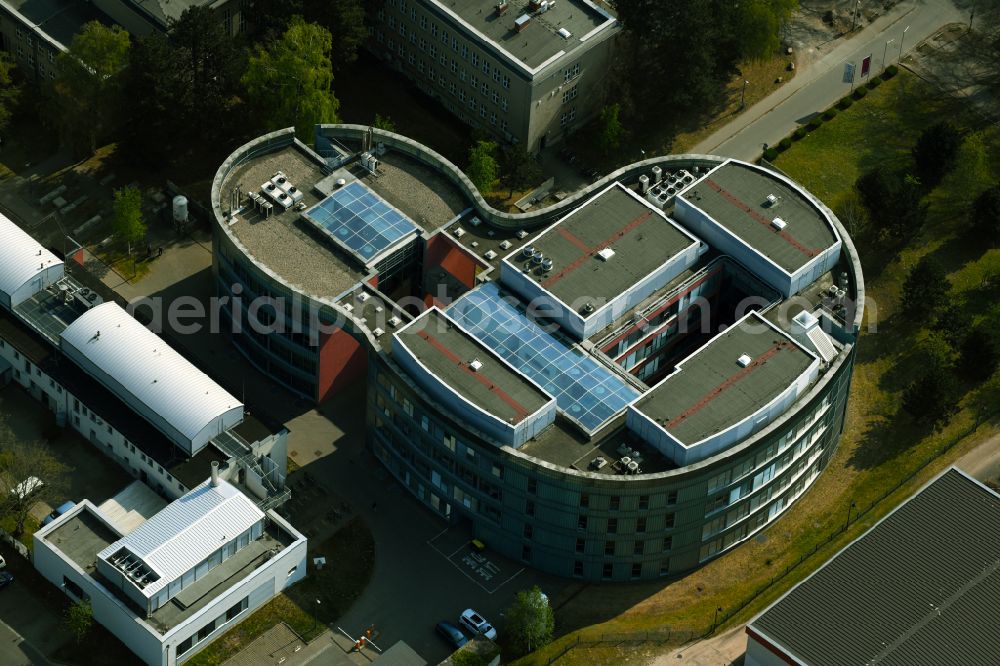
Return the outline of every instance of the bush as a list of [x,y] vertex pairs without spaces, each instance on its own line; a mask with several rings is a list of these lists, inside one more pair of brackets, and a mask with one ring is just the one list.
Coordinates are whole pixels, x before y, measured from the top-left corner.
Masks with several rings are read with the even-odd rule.
[[835,108],[830,108],[825,111],[822,115],[823,121],[829,121],[836,117],[839,111]]
[[778,157],[779,153],[777,149],[773,148],[769,148],[764,151],[762,156],[765,161],[772,162]]
[[875,89],[881,84],[882,80],[877,77],[869,79],[866,85],[868,89]]
[[803,127],[798,127],[793,133],[793,140],[800,140],[807,135],[807,130]]
[[821,117],[817,116],[810,120],[807,126],[808,130],[812,131],[817,129],[821,126],[822,122]]
[[865,97],[868,91],[865,87],[857,87],[853,92],[853,96],[857,101]]
[[895,65],[890,65],[881,73],[881,79],[886,80],[890,79],[898,74],[898,67]]
[[851,107],[853,103],[853,99],[849,96],[846,96],[839,101],[837,105],[840,110],[845,110]]
[[792,144],[791,138],[786,137],[781,139],[778,145],[779,150],[783,151],[789,149]]

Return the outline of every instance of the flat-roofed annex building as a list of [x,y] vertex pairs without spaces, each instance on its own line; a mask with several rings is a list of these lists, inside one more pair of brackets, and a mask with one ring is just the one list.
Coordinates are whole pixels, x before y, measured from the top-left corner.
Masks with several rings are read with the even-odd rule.
[[95,620],[115,635],[147,665],[172,666],[185,661],[306,574],[307,539],[274,512],[263,512],[237,488],[214,476],[145,520],[135,511],[128,523],[85,500],[34,534],[33,565],[46,579],[73,599],[89,599]]
[[436,0],[389,0],[376,8],[369,49],[467,123],[535,151],[557,142],[591,118],[602,104],[604,80],[610,68],[619,25],[616,18],[605,8],[587,0],[464,0],[451,3]]
[[948,468],[747,624],[746,666],[842,666],[848,664],[886,664],[916,666],[995,664],[1000,653],[1000,619],[995,610],[1000,590],[1000,494],[953,467]]

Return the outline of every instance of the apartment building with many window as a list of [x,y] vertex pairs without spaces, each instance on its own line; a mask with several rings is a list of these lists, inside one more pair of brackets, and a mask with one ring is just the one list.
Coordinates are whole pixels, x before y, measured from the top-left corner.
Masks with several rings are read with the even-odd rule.
[[421,90],[435,98],[466,123],[535,152],[564,138],[594,115],[603,103],[603,87],[620,24],[607,9],[587,0],[459,0],[451,2],[432,0],[385,0],[371,16],[369,49],[391,66],[412,80]]

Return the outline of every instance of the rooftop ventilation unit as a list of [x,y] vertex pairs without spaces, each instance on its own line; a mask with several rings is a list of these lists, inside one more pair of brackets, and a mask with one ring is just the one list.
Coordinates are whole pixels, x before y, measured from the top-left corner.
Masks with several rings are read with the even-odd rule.
[[572,37],[572,33],[568,30],[565,28],[559,28],[558,33],[561,37],[565,39],[569,39]]
[[491,260],[495,259],[498,255],[496,251],[492,250],[489,250],[484,253],[484,257],[489,260]]
[[516,234],[517,238],[519,239],[523,239],[527,237],[529,233],[525,230],[519,230]]
[[354,308],[352,304],[348,303],[343,305],[343,308],[346,312],[351,313],[353,312]]
[[466,234],[465,230],[460,227],[456,227],[453,231],[453,235],[457,238],[461,238]]
[[509,4],[506,0],[502,0],[496,4],[495,7],[497,14],[500,15],[504,14],[509,8]]
[[545,258],[542,263],[542,268],[546,273],[552,270],[554,266],[554,261],[550,258]]
[[362,303],[367,301],[370,297],[368,293],[361,291],[357,296],[357,300]]
[[777,206],[779,200],[777,196],[773,194],[768,194],[766,198],[766,205],[769,207],[773,207]]
[[615,251],[610,248],[604,248],[597,252],[598,258],[606,262],[615,256]]
[[522,250],[522,256],[526,259],[530,258],[534,253],[534,249],[532,245],[526,245]]
[[474,216],[473,217],[469,219],[468,224],[473,227],[480,225],[482,221],[478,217]]
[[396,316],[392,316],[388,321],[389,325],[393,327],[397,327],[400,324],[401,320]]
[[483,366],[483,364],[477,357],[469,363],[469,367],[473,372],[477,372],[481,370]]
[[591,302],[587,302],[584,306],[583,309],[584,313],[589,314],[593,313],[596,309],[595,305]]
[[544,257],[542,252],[535,250],[531,256],[531,263],[537,266],[542,264]]
[[779,231],[783,230],[787,225],[786,221],[779,217],[775,217],[772,221],[772,225]]
[[646,194],[649,190],[650,186],[650,178],[644,174],[639,176],[639,180],[640,188],[642,194]]
[[508,240],[504,240],[500,245],[501,249],[506,250],[510,249],[512,245],[510,241]]
[[379,328],[375,328],[372,332],[374,336],[374,337],[378,338],[382,336],[384,333],[383,329]]
[[749,355],[743,354],[737,359],[737,363],[744,368],[750,365],[753,359]]
[[663,174],[661,166],[655,166],[651,169],[653,176],[653,181],[656,185],[661,182]]
[[514,20],[514,27],[517,32],[521,32],[529,25],[531,20],[531,16],[527,14],[523,14]]

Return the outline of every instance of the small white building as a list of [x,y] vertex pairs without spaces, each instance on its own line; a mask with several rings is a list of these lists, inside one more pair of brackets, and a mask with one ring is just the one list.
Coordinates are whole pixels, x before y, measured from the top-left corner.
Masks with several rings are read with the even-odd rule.
[[10,310],[39,291],[59,280],[64,275],[64,264],[58,258],[5,216],[0,213],[0,244],[3,259],[0,263],[0,306]]
[[120,523],[87,500],[35,533],[33,559],[37,571],[72,598],[90,601],[94,619],[110,631],[141,659],[152,666],[169,666],[182,663],[306,574],[307,539],[273,512],[262,513],[252,501],[213,471],[212,478],[169,505],[126,534],[119,528]]

